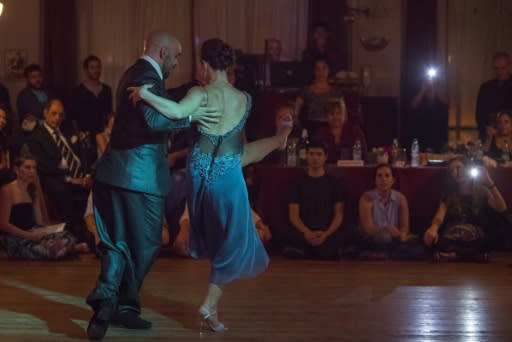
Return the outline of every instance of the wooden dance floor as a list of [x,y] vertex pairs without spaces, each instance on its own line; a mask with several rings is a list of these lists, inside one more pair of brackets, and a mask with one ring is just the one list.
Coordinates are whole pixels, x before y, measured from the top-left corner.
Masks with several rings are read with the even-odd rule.
[[[470,264],[374,261],[370,262],[316,262],[296,261],[274,258],[268,271],[257,279],[237,282],[229,286],[221,303],[221,318],[229,329],[222,334],[200,333],[196,312],[206,289],[208,267],[206,262],[174,258],[159,258],[145,282],[142,292],[143,316],[153,322],[153,329],[146,331],[131,331],[111,326],[104,341],[380,341],[402,342],[453,341],[473,342],[488,341],[512,341],[512,255],[494,255],[490,264]],[[85,329],[91,314],[83,299],[94,284],[98,269],[98,260],[91,256],[83,256],[76,260],[61,262],[27,262],[9,261],[4,257],[0,261],[0,341],[71,341],[86,340]]]

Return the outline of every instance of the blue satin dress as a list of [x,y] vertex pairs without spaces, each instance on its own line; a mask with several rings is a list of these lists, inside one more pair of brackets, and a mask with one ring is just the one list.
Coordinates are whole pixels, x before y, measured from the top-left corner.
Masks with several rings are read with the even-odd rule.
[[243,139],[242,132],[251,107],[251,98],[247,93],[247,106],[246,111],[239,123],[229,132],[221,136],[211,135],[201,132],[199,140],[193,147],[188,168],[191,193],[190,192],[189,205],[191,225],[190,238],[190,248],[192,256],[196,258],[209,258],[211,262],[210,282],[219,285],[226,284],[237,279],[254,277],[264,271],[268,265],[269,258],[259,238],[252,219],[247,189],[242,171],[241,160],[243,149]]

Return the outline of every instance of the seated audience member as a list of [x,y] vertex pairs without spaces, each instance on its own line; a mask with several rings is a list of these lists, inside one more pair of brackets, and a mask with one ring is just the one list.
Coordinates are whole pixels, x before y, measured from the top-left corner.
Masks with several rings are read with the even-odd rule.
[[322,141],[327,145],[328,163],[335,163],[340,159],[352,159],[352,150],[356,140],[360,141],[362,147],[363,155],[367,149],[365,136],[359,125],[349,122],[346,107],[343,98],[330,100],[326,106],[327,120],[328,126],[319,128],[315,134],[315,138]]
[[276,38],[270,38],[265,40],[265,51],[263,64],[264,82],[264,86],[271,86],[271,79],[270,66],[272,63],[284,61],[288,61],[291,59],[286,58],[281,55],[282,49],[281,41]]
[[314,75],[313,82],[302,90],[301,94],[297,98],[295,104],[295,112],[300,118],[303,128],[306,128],[311,136],[315,136],[315,130],[321,127],[327,127],[327,117],[325,109],[330,99],[342,97],[342,92],[340,88],[329,84],[328,80],[329,76],[329,65],[326,59],[317,59],[313,65],[314,69]]
[[496,228],[491,225],[493,211],[501,213],[507,211],[507,206],[499,190],[486,169],[481,167],[477,167],[479,174],[475,179],[470,176],[471,169],[466,160],[461,157],[456,157],[449,161],[447,180],[445,191],[431,225],[424,234],[424,241],[426,245],[434,249],[436,259],[461,260],[486,260],[488,249],[486,237],[491,229]]
[[341,185],[335,177],[327,174],[324,167],[327,157],[327,150],[323,143],[312,140],[307,149],[307,168],[306,173],[297,183],[292,185],[289,206],[289,219],[292,226],[283,231],[279,239],[284,245],[283,254],[291,258],[334,259],[339,258],[342,245],[342,240],[340,230],[343,220],[343,214],[344,200]]
[[[173,250],[177,255],[185,257],[190,257],[189,246],[190,220],[187,204],[185,206],[184,210],[179,221],[179,230],[175,238],[172,246]],[[252,218],[257,232],[259,237],[263,244],[268,244],[272,237],[269,227],[264,223],[259,215],[251,208]]]
[[97,150],[97,158],[100,159],[105,151],[109,143],[113,125],[115,121],[115,117],[114,114],[108,114],[104,120],[102,131],[96,134],[95,138]]
[[75,251],[84,251],[88,247],[83,244],[75,244],[76,239],[71,233],[64,231],[53,233],[42,228],[46,223],[43,218],[43,198],[37,183],[36,161],[31,156],[22,156],[15,162],[14,170],[18,178],[0,189],[0,230],[5,233],[3,241],[9,257],[36,260],[50,260],[61,259],[70,255]]
[[496,129],[490,126],[489,125],[486,129],[487,136],[483,146],[487,156],[498,161],[503,162],[512,161],[512,112],[501,112],[497,114],[496,123]]
[[[407,126],[408,142],[405,144],[409,147],[414,138],[418,139],[420,145],[423,150],[430,150],[439,153],[448,140],[448,105],[442,101],[438,94],[438,85],[435,80],[424,80],[418,92],[411,102],[410,111],[407,121]],[[424,128],[429,126],[429,130]]]
[[375,188],[364,193],[361,197],[359,203],[359,219],[363,237],[363,241],[368,249],[380,252],[384,252],[386,256],[392,256],[395,248],[398,247],[400,242],[407,242],[409,231],[409,215],[408,202],[404,195],[392,188],[396,180],[392,167],[387,164],[379,164],[375,170]]
[[[61,100],[54,99],[50,101],[44,111],[44,123],[35,130],[30,136],[27,143],[31,153],[37,161],[38,172],[43,192],[51,203],[57,210],[61,220],[67,223],[70,229],[77,229],[74,233],[76,237],[82,240],[84,231],[78,229],[78,225],[82,223],[81,216],[86,205],[87,193],[84,189],[90,188],[91,178],[83,175],[81,167],[81,162],[72,148],[73,144],[63,136],[59,128],[64,117],[64,109]],[[79,198],[76,204],[73,198]]]
[[[280,123],[286,117],[293,117],[293,129],[288,137],[288,141],[296,140],[297,142],[301,136],[301,131],[300,124],[298,118],[295,114],[293,105],[284,104],[278,107],[276,112],[275,121],[276,132]],[[271,163],[282,164],[286,163],[286,145],[281,149],[275,150],[266,156],[263,161],[265,163]]]
[[3,129],[3,131],[8,138],[12,138],[17,134],[19,125],[18,120],[15,120],[16,116],[12,109],[9,91],[7,87],[0,82],[0,108],[2,108],[6,115],[6,119],[7,121],[6,125]]
[[269,226],[265,224],[260,216],[252,209],[251,208],[252,219],[254,223],[259,237],[263,244],[265,245],[269,244],[271,239],[272,239],[272,235],[270,231]]
[[475,119],[477,123],[480,140],[484,141],[486,136],[486,131],[492,126],[493,116],[496,113],[512,109],[512,75],[510,67],[511,63],[510,55],[507,52],[501,51],[495,53],[493,57],[493,66],[495,78],[482,83],[478,92],[476,103]]
[[12,112],[9,90],[8,89],[4,84],[0,83],[0,106],[4,108],[7,112]]
[[12,173],[10,169],[10,153],[9,149],[7,136],[4,131],[7,124],[7,114],[5,109],[0,106],[0,186],[4,185],[12,180]]
[[44,109],[50,101],[55,97],[53,92],[44,86],[44,81],[41,66],[34,64],[25,67],[24,73],[27,83],[26,87],[19,92],[17,99],[17,105],[18,117],[24,131],[32,131],[37,123],[37,121],[42,122],[44,119],[43,115]]
[[98,56],[91,55],[86,57],[83,62],[84,80],[76,87],[72,89],[71,98],[71,111],[69,119],[75,122],[79,131],[84,132],[89,132],[93,137],[103,129],[106,118],[113,111],[112,94],[111,88],[100,81],[102,69],[101,61]]

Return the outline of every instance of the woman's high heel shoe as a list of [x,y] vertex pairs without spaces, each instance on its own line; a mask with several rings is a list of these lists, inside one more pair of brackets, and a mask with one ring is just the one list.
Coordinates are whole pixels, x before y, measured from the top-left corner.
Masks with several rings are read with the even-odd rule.
[[217,313],[214,311],[210,311],[210,309],[209,308],[205,306],[201,306],[199,310],[201,327],[200,325],[200,328],[202,332],[206,326],[209,330],[216,332],[221,332],[227,330],[223,323],[220,322],[217,317]]

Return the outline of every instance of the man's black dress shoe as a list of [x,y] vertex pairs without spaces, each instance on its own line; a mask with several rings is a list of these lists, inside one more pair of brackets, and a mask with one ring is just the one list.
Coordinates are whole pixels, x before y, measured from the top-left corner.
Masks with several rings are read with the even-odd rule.
[[111,322],[112,325],[116,325],[124,327],[129,329],[133,329],[142,330],[149,329],[153,326],[151,322],[143,319],[135,312],[131,311],[125,311],[118,313],[113,316]]
[[116,306],[114,302],[108,301],[103,301],[101,305],[96,306],[94,315],[92,317],[87,328],[87,335],[90,340],[101,340],[105,335],[109,325],[111,318],[115,311]]

